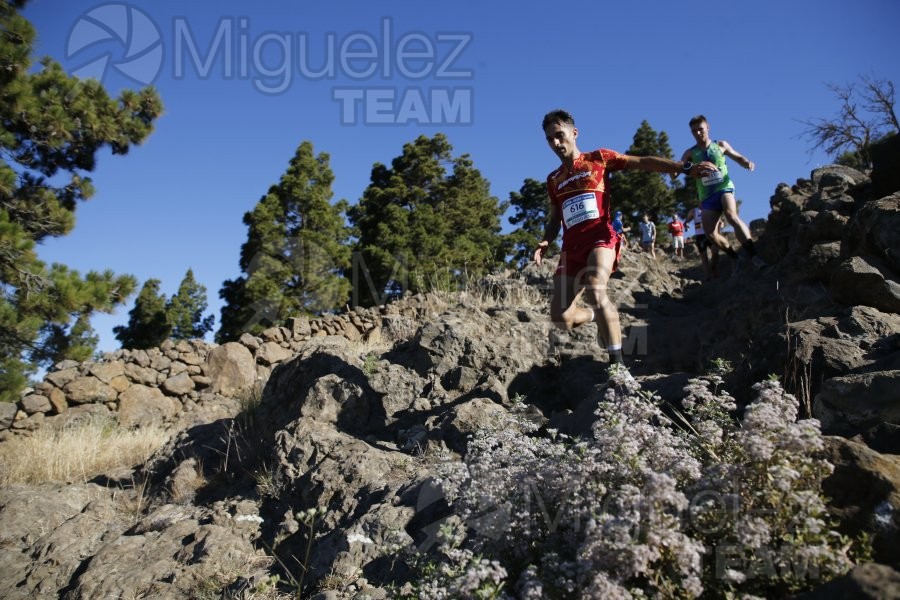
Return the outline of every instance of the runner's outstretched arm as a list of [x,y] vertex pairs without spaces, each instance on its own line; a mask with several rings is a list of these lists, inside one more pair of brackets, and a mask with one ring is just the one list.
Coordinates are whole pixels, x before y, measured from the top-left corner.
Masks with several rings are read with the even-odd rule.
[[[683,173],[683,163],[666,158],[651,156],[639,156],[625,155],[627,160],[627,168],[648,171],[673,174],[679,174]],[[704,172],[717,170],[714,164],[708,161],[704,161],[693,165],[690,171],[686,174],[692,177],[696,177]]]
[[752,172],[755,168],[755,163],[750,160],[739,153],[726,141],[722,140],[718,142],[724,154],[730,157],[740,165]]

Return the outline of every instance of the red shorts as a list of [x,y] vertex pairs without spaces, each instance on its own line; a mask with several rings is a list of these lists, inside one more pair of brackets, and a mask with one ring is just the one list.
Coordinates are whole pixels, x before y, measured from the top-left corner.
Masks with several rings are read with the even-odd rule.
[[569,249],[565,243],[560,256],[558,266],[555,272],[556,275],[567,275],[581,278],[587,271],[587,259],[592,250],[596,248],[607,248],[614,249],[616,253],[612,268],[611,274],[617,270],[622,247],[622,236],[612,231],[610,239],[601,239],[588,244],[575,245]]

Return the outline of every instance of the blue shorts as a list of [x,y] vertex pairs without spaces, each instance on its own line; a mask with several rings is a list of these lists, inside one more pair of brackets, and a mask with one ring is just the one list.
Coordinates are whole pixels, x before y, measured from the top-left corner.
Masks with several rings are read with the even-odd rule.
[[723,206],[721,200],[723,194],[728,193],[733,193],[735,188],[727,188],[716,192],[709,196],[701,202],[701,209],[720,213],[723,212]]

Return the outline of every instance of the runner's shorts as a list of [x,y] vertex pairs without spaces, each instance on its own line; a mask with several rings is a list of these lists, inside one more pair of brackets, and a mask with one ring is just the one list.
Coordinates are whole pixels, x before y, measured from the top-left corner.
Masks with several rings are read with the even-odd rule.
[[723,212],[722,197],[725,193],[734,193],[734,188],[727,188],[714,193],[701,202],[701,209],[705,211]]
[[580,279],[587,271],[588,263],[588,258],[592,250],[599,247],[614,249],[616,254],[612,268],[612,273],[617,270],[622,247],[622,236],[611,231],[611,237],[607,239],[601,239],[591,243],[586,243],[569,247],[564,244],[555,274],[572,276]]

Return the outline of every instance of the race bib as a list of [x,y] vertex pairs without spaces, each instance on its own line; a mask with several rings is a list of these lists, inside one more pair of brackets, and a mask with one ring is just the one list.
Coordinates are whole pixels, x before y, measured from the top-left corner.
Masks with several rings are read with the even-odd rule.
[[563,213],[563,219],[567,229],[585,221],[599,218],[599,213],[596,195],[593,191],[575,196],[564,201],[562,205]]
[[713,171],[708,173],[701,178],[701,181],[704,186],[709,187],[714,186],[720,183],[724,180],[724,174],[720,171]]

